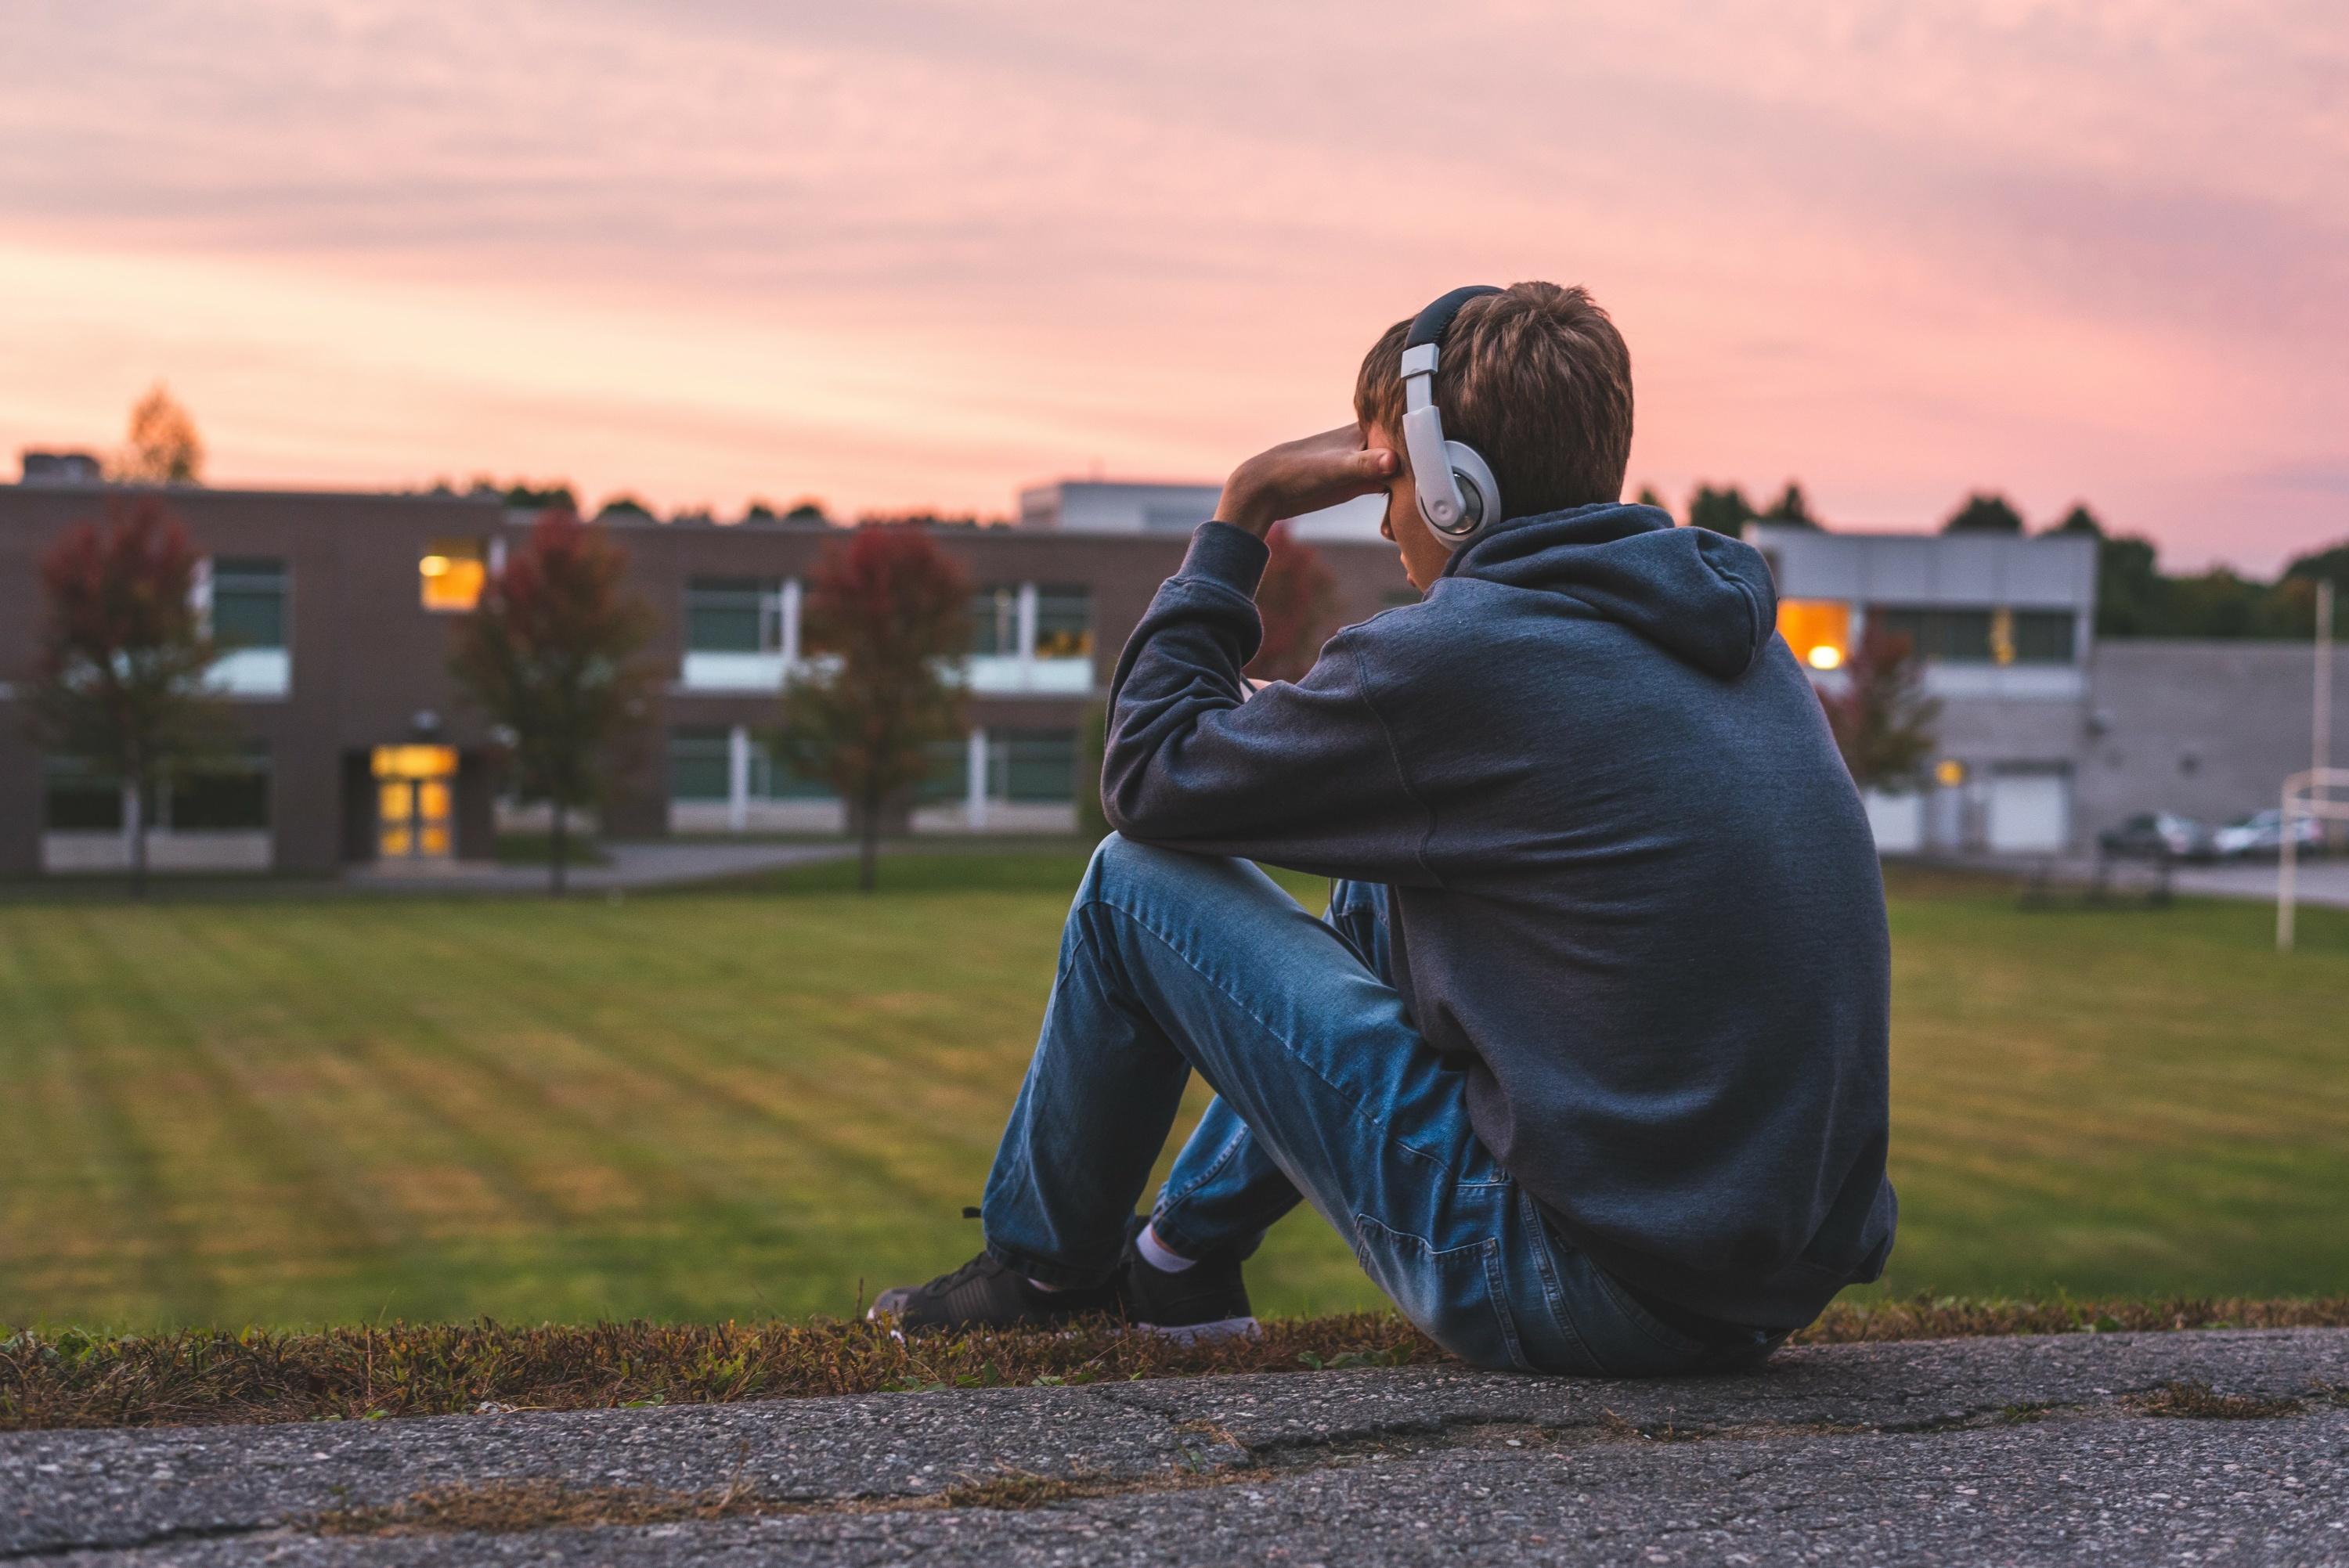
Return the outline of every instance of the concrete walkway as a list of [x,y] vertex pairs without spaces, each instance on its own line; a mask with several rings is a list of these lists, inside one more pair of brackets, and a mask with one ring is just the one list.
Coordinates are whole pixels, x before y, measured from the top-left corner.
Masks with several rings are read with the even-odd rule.
[[1409,1563],[2349,1563],[2349,1329],[2025,1338],[1795,1349],[1754,1376],[1636,1384],[1561,1381],[1420,1368],[776,1401],[747,1405],[282,1426],[0,1435],[0,1561],[146,1568],[161,1564],[677,1564]]
[[[2215,865],[2178,867],[2172,887],[2180,894],[2251,899],[2273,903],[2277,896],[2278,871],[2273,862],[2240,862]],[[2302,904],[2349,908],[2349,857],[2301,861],[2296,870],[2296,900]]]
[[[571,867],[567,881],[572,890],[585,892],[668,886],[718,879],[843,858],[854,852],[852,845],[670,841],[604,844],[605,865]],[[531,893],[545,892],[549,874],[544,865],[512,865],[477,861],[411,862],[384,861],[349,869],[342,878],[346,886],[361,892]]]

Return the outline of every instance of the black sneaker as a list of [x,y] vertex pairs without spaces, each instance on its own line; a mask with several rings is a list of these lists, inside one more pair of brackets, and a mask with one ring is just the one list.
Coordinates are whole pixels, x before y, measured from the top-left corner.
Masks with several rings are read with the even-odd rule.
[[872,1320],[894,1319],[899,1332],[973,1327],[1002,1327],[1050,1324],[1086,1315],[1116,1313],[1120,1305],[1114,1284],[1050,1291],[1040,1289],[984,1252],[968,1263],[922,1285],[895,1287],[880,1294],[866,1315]]
[[1158,1270],[1141,1256],[1135,1242],[1145,1222],[1138,1218],[1131,1224],[1117,1281],[1118,1304],[1131,1325],[1181,1342],[1237,1336],[1255,1336],[1260,1330],[1244,1285],[1240,1263],[1232,1257],[1200,1259],[1183,1271]]

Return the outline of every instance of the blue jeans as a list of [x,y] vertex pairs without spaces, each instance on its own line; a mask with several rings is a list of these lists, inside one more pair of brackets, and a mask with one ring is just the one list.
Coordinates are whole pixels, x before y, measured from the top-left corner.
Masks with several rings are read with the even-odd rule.
[[1112,1272],[1132,1215],[1195,1068],[1217,1094],[1175,1161],[1152,1218],[1160,1241],[1182,1256],[1247,1255],[1301,1198],[1347,1239],[1368,1274],[1413,1325],[1469,1363],[1497,1369],[1620,1377],[1727,1368],[1765,1357],[1780,1335],[1722,1345],[1672,1328],[1547,1226],[1538,1207],[1480,1143],[1468,1123],[1464,1073],[1427,1043],[1406,1014],[1389,971],[1384,888],[1338,882],[1325,919],[1310,915],[1252,863],[1149,847],[1112,835],[1097,849],[1070,912],[1040,1037],[987,1185],[982,1212],[989,1253],[1045,1284],[1092,1285]]

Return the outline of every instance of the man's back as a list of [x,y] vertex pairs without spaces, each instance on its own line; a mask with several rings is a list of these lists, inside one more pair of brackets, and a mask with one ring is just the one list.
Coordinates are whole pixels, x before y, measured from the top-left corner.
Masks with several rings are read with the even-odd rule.
[[1396,978],[1419,1027],[1440,1051],[1474,1057],[1468,1099],[1478,1134],[1569,1239],[1632,1285],[1701,1315],[1767,1326],[1806,1323],[1843,1284],[1874,1277],[1890,1243],[1894,1207],[1887,1181],[1889,952],[1878,871],[1862,807],[1807,681],[1777,637],[1768,569],[1751,547],[1635,506],[1602,505],[1510,521],[1453,558],[1425,601],[1340,633],[1305,678],[1237,704],[1211,671],[1232,667],[1230,640],[1253,635],[1254,611],[1223,587],[1222,536],[1207,529],[1122,660],[1103,799],[1120,830],[1139,839],[1392,885]]
[[1373,702],[1392,729],[1405,786],[1426,805],[1425,883],[1394,891],[1397,976],[1432,1044],[1475,1057],[1469,1099],[1479,1135],[1572,1239],[1621,1276],[1691,1310],[1754,1324],[1806,1322],[1837,1287],[1878,1267],[1893,1218],[1884,1176],[1889,959],[1879,875],[1865,817],[1806,678],[1775,636],[1767,571],[1750,548],[1633,508],[1595,508],[1516,523],[1458,557],[1424,602],[1355,630],[1331,654],[1361,662]]

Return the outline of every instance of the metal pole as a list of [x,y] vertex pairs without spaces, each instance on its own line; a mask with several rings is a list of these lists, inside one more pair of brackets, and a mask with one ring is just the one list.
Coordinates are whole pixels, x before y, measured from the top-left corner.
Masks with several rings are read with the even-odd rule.
[[2331,763],[2332,680],[2333,659],[2333,621],[2335,589],[2330,579],[2319,579],[2316,589],[2315,660],[2313,730],[2313,797],[2320,801],[2327,798],[2329,792],[2323,779]]
[[2282,840],[2280,848],[2276,942],[2279,952],[2291,952],[2294,944],[2294,908],[2296,891],[2296,824],[2293,811],[2296,778],[2287,779],[2282,789],[2280,815]]

